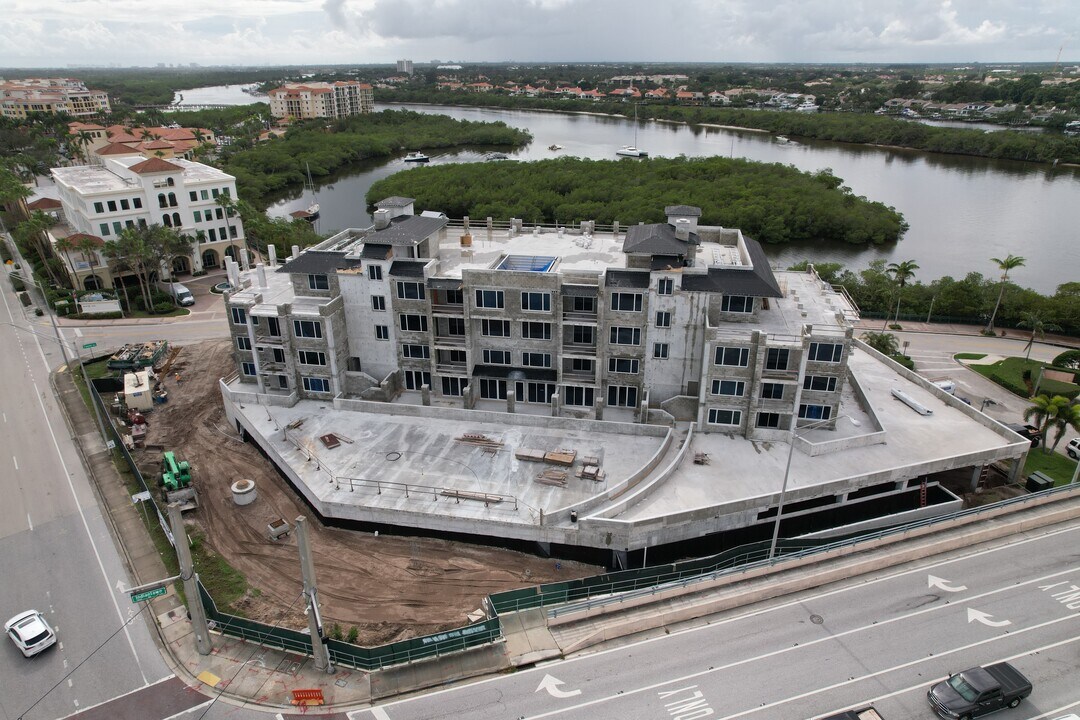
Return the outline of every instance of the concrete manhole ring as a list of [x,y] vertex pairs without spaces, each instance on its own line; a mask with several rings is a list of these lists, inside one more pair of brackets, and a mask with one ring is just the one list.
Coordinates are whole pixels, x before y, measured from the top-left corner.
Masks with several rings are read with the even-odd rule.
[[810,621],[814,624],[820,625],[824,623],[824,618],[821,616],[813,613],[810,617]]

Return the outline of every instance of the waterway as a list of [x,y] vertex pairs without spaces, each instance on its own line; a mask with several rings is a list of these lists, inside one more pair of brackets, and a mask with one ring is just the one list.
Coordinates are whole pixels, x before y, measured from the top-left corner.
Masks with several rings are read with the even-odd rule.
[[259,102],[268,103],[268,99],[264,96],[253,96],[241,90],[248,85],[236,84],[237,85],[216,86],[188,89],[175,93],[173,103],[180,107],[191,105],[245,105]]
[[[803,259],[840,263],[859,269],[878,257],[892,263],[912,259],[921,267],[915,278],[927,281],[947,274],[959,278],[974,270],[992,278],[999,272],[989,258],[1015,254],[1027,258],[1026,264],[1009,275],[1017,283],[1049,294],[1061,283],[1080,280],[1080,168],[1047,166],[825,142],[781,142],[766,133],[711,127],[696,127],[653,121],[634,123],[633,119],[527,111],[412,105],[409,109],[477,121],[499,121],[528,130],[535,137],[529,147],[503,150],[513,159],[527,161],[570,155],[593,159],[615,159],[615,151],[623,145],[635,144],[655,157],[716,155],[787,164],[809,172],[829,168],[856,194],[897,208],[911,226],[902,240],[890,246],[874,248],[859,246],[767,246],[772,264],[781,268]],[[376,180],[412,167],[398,158],[357,164],[333,177],[316,180],[321,213],[318,229],[322,234],[372,223],[364,203],[368,189]],[[491,148],[430,152],[431,164],[485,161]],[[308,206],[310,199],[298,188],[272,205],[269,214],[279,217]],[[238,105],[251,99],[233,85]],[[557,152],[547,149],[553,143],[564,147]],[[378,104],[376,110],[399,106]]]

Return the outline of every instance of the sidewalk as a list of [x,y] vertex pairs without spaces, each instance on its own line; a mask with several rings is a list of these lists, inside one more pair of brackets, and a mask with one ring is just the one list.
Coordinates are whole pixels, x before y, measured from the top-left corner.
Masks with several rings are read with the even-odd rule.
[[[910,321],[905,320],[900,323],[902,331],[893,331],[885,328],[884,332],[909,332],[937,334],[982,336],[982,326],[954,323],[933,323]],[[1044,336],[1036,339],[1036,343],[1072,348],[1080,347],[1080,338],[1049,333]],[[856,324],[856,335],[869,331],[881,333],[884,320],[862,318]],[[998,328],[996,337],[1018,340],[1026,343],[1030,338],[1030,331],[1019,329],[1006,329]]]

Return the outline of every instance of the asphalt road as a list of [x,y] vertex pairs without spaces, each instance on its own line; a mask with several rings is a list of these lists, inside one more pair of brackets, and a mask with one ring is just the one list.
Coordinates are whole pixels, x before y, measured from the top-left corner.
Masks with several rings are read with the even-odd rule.
[[49,368],[63,365],[55,336],[37,337],[5,276],[0,295],[0,389],[0,622],[29,607],[41,611],[57,631],[58,645],[33,659],[25,659],[7,638],[0,643],[0,718],[53,719],[146,684],[169,674],[148,628],[141,618],[125,626],[132,604],[115,590],[118,582],[131,585],[49,383]]
[[951,672],[1008,658],[1035,683],[1035,693],[1018,708],[994,715],[999,720],[1041,719],[1078,705],[1076,674],[1080,664],[1080,565],[1073,549],[1080,538],[1080,525],[1016,540],[1004,545],[855,580],[845,586],[828,588],[717,618],[708,625],[590,655],[348,714],[354,720],[419,720],[429,718],[535,720],[542,718],[634,719],[806,720],[873,703],[886,720],[911,720],[934,717],[926,702],[926,687]]

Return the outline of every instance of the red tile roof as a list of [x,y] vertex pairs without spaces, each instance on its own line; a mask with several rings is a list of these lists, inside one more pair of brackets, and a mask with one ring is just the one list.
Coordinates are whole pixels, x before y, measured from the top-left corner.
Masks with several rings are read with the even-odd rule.
[[101,156],[114,155],[121,155],[138,154],[138,150],[133,148],[128,145],[121,142],[114,142],[103,147],[97,151],[97,155]]
[[181,171],[182,167],[159,158],[152,158],[136,164],[128,168],[133,172],[140,174],[144,174]]
[[105,241],[100,237],[83,233],[78,233],[67,236],[66,239],[74,245],[84,241],[90,242],[99,247],[103,246]]
[[45,210],[58,209],[62,207],[62,203],[58,200],[46,197],[27,203],[27,208],[32,211],[39,210]]

